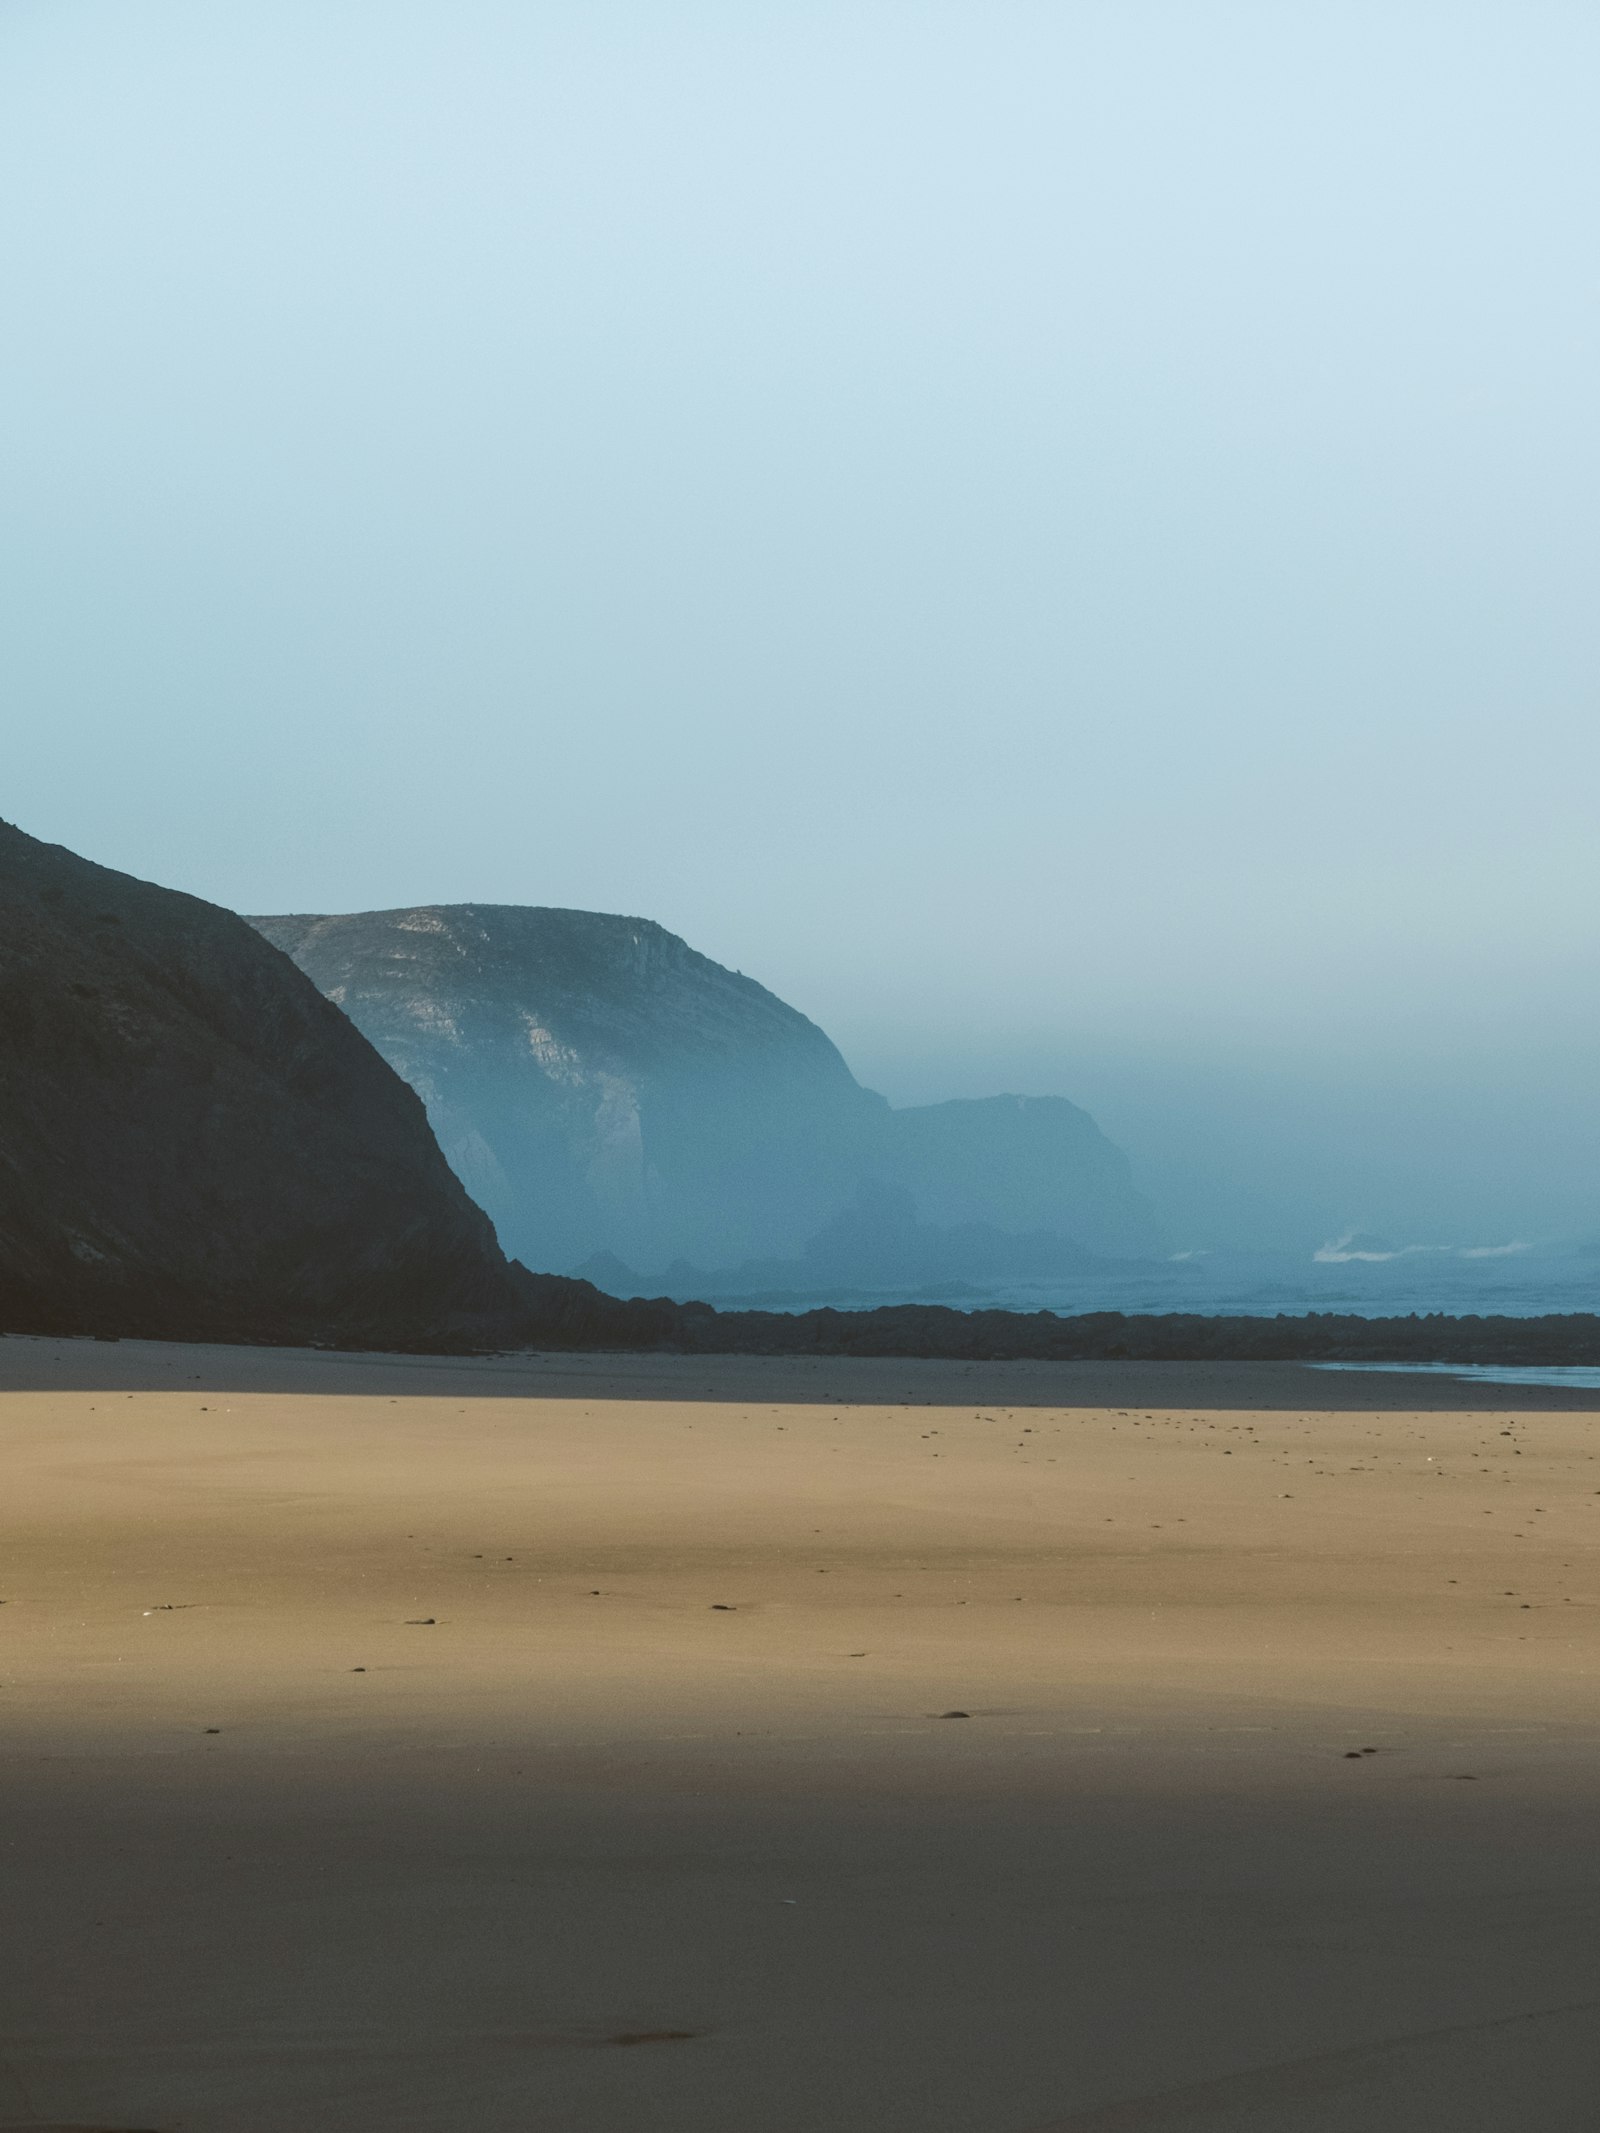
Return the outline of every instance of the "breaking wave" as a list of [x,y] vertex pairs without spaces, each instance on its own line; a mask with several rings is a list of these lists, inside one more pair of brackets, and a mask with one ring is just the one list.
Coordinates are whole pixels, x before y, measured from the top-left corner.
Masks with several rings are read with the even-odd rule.
[[1447,1244],[1417,1244],[1395,1245],[1382,1238],[1354,1230],[1321,1245],[1312,1256],[1314,1264],[1341,1265],[1356,1263],[1379,1264],[1412,1257],[1429,1256],[1476,1260],[1512,1257],[1529,1251],[1532,1246],[1522,1241],[1490,1245],[1462,1246]]

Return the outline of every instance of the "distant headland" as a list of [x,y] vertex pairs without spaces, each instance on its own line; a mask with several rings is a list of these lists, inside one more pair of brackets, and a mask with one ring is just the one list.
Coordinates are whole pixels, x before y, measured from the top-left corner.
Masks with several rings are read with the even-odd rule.
[[[642,921],[471,907],[352,920],[246,921],[214,905],[114,872],[0,823],[0,1332],[450,1352],[548,1348],[915,1357],[1600,1364],[1600,1316],[1227,1316],[959,1309],[929,1302],[785,1312],[611,1295],[589,1280],[532,1271],[507,1253],[437,1143],[421,1100],[343,1009],[352,986],[384,1051],[414,1040],[416,1082],[503,1173],[507,1150],[527,1168],[545,1145],[554,1194],[581,1215],[614,1187],[671,1228],[711,1222],[719,1195],[752,1246],[782,1244],[855,1189],[845,1243],[881,1233],[952,1249],[1140,1249],[1152,1231],[1121,1157],[1083,1112],[1057,1099],[894,1111],[856,1083],[823,1033],[771,995]],[[574,1150],[610,1103],[639,1174],[575,1169]],[[694,1035],[695,1074],[661,1032],[678,1024]],[[506,1106],[533,1094],[532,1118],[494,1119],[494,1087]],[[425,973],[441,957],[457,974],[448,1004]],[[907,1212],[914,1187],[944,1223],[925,1226]],[[516,1029],[532,1073],[508,1077]],[[863,1165],[881,1198],[859,1201]],[[1034,1224],[1022,1237],[989,1218]],[[647,1161],[641,1119],[657,1122]]]

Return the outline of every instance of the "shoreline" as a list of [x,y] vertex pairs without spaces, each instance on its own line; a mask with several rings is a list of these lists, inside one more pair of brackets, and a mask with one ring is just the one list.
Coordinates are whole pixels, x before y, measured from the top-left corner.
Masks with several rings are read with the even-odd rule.
[[609,1401],[757,1403],[776,1397],[855,1404],[941,1406],[976,1399],[1017,1407],[1104,1408],[1198,1405],[1244,1412],[1473,1412],[1534,1411],[1600,1413],[1600,1391],[1548,1382],[1511,1385],[1432,1372],[1324,1369],[1298,1359],[949,1357],[550,1349],[460,1354],[199,1341],[190,1343],[35,1334],[0,1335],[0,1394],[53,1390],[142,1392],[247,1389],[267,1373],[285,1390],[314,1397],[548,1399],[593,1397]]

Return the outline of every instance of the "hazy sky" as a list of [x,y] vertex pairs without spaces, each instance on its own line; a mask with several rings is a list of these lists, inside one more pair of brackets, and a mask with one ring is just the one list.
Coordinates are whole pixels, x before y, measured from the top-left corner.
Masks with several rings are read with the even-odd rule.
[[1600,10],[1584,5],[1155,1],[786,4],[0,0],[0,814],[116,865],[249,909],[342,908],[473,898],[643,912],[774,987],[830,1029],[864,1077],[903,1099],[1019,1086],[1078,1095],[1133,1152],[1178,1241],[1358,1221],[1482,1230],[1599,1228],[1600,644]]

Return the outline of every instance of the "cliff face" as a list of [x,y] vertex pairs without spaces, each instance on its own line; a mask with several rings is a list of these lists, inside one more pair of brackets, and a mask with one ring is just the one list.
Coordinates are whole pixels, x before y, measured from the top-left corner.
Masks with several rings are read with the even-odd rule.
[[1054,1232],[1097,1254],[1145,1254],[1158,1249],[1157,1229],[1148,1205],[1134,1189],[1128,1160],[1085,1111],[1062,1098],[1008,1096],[962,1099],[890,1112],[881,1152],[881,1173],[911,1191],[924,1220],[939,1225],[982,1223],[1012,1233]]
[[432,1138],[419,1099],[307,978],[242,919],[201,901],[106,869],[0,823],[0,1329],[419,1345],[492,1334],[520,1310],[516,1276]]
[[1152,1250],[1156,1229],[1121,1156],[1083,1111],[1058,1099],[1001,1098],[896,1111],[857,1083],[824,1032],[753,981],[720,967],[650,921],[579,912],[499,906],[452,906],[331,917],[289,916],[253,920],[341,1007],[423,1097],[440,1142],[461,1177],[494,1218],[506,1247],[532,1266],[564,1271],[603,1253],[647,1270],[683,1260],[705,1269],[792,1256],[850,1206],[865,1185],[900,1188],[928,1224],[1049,1232],[1084,1251]]
[[607,1248],[645,1266],[682,1257],[750,1256],[784,1250],[831,1214],[859,1169],[887,1106],[856,1084],[836,1049],[817,1027],[753,981],[715,964],[651,921],[564,910],[457,905],[336,917],[292,916],[253,919],[353,1021],[423,1098],[439,1141],[461,1178],[493,1215],[506,1248],[533,1266],[561,1271]]

